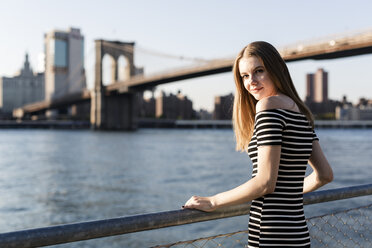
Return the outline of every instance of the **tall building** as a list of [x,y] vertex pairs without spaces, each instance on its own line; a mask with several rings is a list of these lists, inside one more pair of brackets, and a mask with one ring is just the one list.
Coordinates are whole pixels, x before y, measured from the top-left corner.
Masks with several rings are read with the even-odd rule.
[[320,68],[314,73],[310,73],[306,75],[306,95],[305,102],[311,111],[315,116],[316,119],[323,118],[327,118],[332,114],[330,113],[335,113],[335,109],[339,102],[328,99],[328,73],[321,68]]
[[34,74],[29,62],[28,55],[27,53],[25,56],[25,61],[22,69],[13,77],[4,77],[0,78],[0,105],[3,115],[11,116],[13,109],[18,108],[27,104],[44,100],[44,73],[36,73]]
[[66,31],[57,30],[53,30],[47,33],[44,38],[45,48],[45,100],[50,100],[58,98],[70,93],[80,92],[86,87],[84,65],[84,36],[80,33],[80,29],[72,28]]
[[216,96],[215,99],[213,118],[213,119],[218,120],[227,120],[232,119],[232,114],[234,97],[232,93],[228,94],[230,95],[222,96]]
[[314,91],[314,74],[309,73],[309,74],[306,75],[306,102],[315,102]]
[[328,100],[328,73],[321,68],[319,69],[318,69],[314,76],[314,101],[318,103],[325,102],[329,101]]
[[328,100],[328,73],[321,68],[320,67],[315,74],[310,73],[306,75],[306,101],[309,102],[314,102],[318,103],[327,102]]
[[194,114],[192,105],[192,101],[190,100],[179,91],[177,95],[170,94],[168,97],[165,92],[161,92],[161,94],[156,100],[156,118],[175,119],[192,119]]

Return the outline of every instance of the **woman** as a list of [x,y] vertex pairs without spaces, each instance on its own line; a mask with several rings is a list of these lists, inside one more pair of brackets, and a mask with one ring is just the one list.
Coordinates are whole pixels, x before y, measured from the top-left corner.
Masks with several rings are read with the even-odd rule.
[[[252,160],[253,166],[252,178],[245,183],[231,190],[208,197],[193,196],[185,204],[184,208],[193,208],[209,212],[221,207],[248,202],[252,201],[250,212],[248,243],[248,247],[261,247],[265,246],[278,247],[282,246],[310,247],[310,238],[303,211],[303,194],[314,190],[333,180],[333,172],[319,145],[319,140],[314,131],[314,121],[311,113],[299,97],[291,79],[287,66],[276,49],[267,42],[253,42],[244,48],[238,55],[234,64],[233,70],[236,87],[236,92],[234,102],[233,121],[237,150],[246,151]],[[305,177],[307,162],[312,167],[313,171],[309,176]]]

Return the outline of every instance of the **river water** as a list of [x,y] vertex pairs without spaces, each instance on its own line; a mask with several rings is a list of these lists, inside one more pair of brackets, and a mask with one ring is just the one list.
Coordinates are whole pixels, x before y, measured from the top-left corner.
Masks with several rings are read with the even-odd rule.
[[[89,130],[0,130],[0,232],[5,232],[60,224],[179,209],[191,195],[210,195],[233,188],[249,179],[252,165],[247,154],[236,152],[232,130],[206,129],[193,130],[171,129],[141,129],[135,132],[93,132]],[[372,129],[320,129],[316,131],[323,149],[334,170],[335,180],[322,189],[327,189],[371,183],[372,173]],[[145,247],[247,229],[248,216],[243,216],[226,219],[94,240],[61,245],[54,247]],[[306,217],[314,216],[372,203],[371,197],[361,197],[356,199],[343,200],[336,203],[325,203],[305,207]]]

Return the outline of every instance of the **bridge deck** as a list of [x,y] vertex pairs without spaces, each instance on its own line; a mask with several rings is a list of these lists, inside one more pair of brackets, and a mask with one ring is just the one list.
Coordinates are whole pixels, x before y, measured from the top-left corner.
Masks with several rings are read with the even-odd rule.
[[[283,58],[286,62],[290,62],[309,59],[321,60],[326,59],[332,59],[359,55],[372,53],[372,31],[348,37],[343,37],[335,39],[326,40],[314,43],[292,45],[279,50]],[[107,87],[107,91],[115,91],[124,92],[133,89],[139,89],[150,88],[160,84],[204,76],[231,71],[234,63],[234,58],[228,58],[230,59],[213,60],[206,64],[174,71],[158,75],[135,77],[129,80],[121,82],[117,82]]]
[[[322,60],[323,59],[332,59],[372,53],[372,31],[355,35],[311,43],[291,45],[279,50],[285,61],[289,62],[310,59]],[[213,60],[205,64],[173,71],[163,74],[144,76],[137,76],[126,81],[114,83],[106,87],[107,94],[121,94],[138,90],[144,90],[161,84],[210,75],[231,71],[233,66],[234,58]],[[90,92],[87,90],[82,93],[78,93],[73,95],[69,95],[51,102],[45,101],[27,105],[17,110],[23,113],[32,113],[71,104],[90,99]]]

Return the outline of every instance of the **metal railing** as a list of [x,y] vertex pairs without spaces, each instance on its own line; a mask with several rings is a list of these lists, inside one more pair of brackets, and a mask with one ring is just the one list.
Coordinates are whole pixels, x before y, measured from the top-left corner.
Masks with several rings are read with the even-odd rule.
[[[250,204],[243,204],[222,209],[209,213],[203,212],[196,210],[178,210],[131,216],[87,222],[54,226],[13,232],[0,234],[0,247],[14,247],[19,248],[38,247],[66,243],[91,239],[156,229],[193,223],[218,219],[249,214]],[[344,199],[372,194],[372,184],[366,184],[357,186],[327,190],[313,192],[304,195],[304,205],[313,204]]]
[[[311,241],[311,246],[315,248],[319,247],[356,248],[370,248],[372,245],[372,204],[368,204],[370,205],[350,209],[320,216],[316,216],[306,219],[309,229]],[[243,230],[230,233],[222,234],[190,240],[177,242],[164,245],[158,245],[151,248],[175,248],[179,247],[186,248],[213,248],[222,247],[237,248],[246,247],[248,240],[248,230]]]

